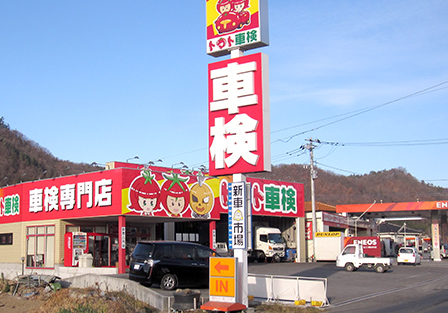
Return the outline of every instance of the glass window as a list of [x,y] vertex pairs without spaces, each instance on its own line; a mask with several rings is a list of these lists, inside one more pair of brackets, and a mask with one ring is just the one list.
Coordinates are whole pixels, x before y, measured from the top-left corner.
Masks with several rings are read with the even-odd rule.
[[260,241],[264,242],[268,242],[268,236],[266,235],[260,235]]
[[66,225],[66,232],[79,232],[79,226],[68,225],[67,227]]
[[55,229],[55,225],[50,225],[48,226],[35,226],[27,227],[26,265],[27,267],[36,268],[54,268],[55,262],[54,257],[55,259],[55,235],[54,237]]
[[163,259],[167,259],[171,258],[172,254],[172,245],[168,244],[157,244],[156,246],[155,244],[155,249],[153,259],[156,260]]
[[32,236],[34,237],[28,237],[27,240],[27,262],[26,266],[29,267],[34,267],[35,265],[35,239],[36,237]]
[[204,247],[205,248],[199,247],[198,250],[198,254],[199,260],[204,261],[208,260],[209,258],[209,257],[213,256],[213,251],[209,249]]
[[191,260],[195,259],[195,251],[194,246],[184,245],[179,245],[175,247],[174,252],[174,258],[179,259],[187,259]]
[[354,254],[356,250],[357,249],[353,246],[349,246],[351,247],[348,247],[344,250],[343,255],[350,254]]
[[46,236],[46,247],[45,252],[46,258],[45,267],[49,268],[53,268],[54,266],[55,252],[55,237],[53,236]]
[[0,245],[12,245],[13,243],[13,233],[2,233],[4,234],[0,234]]
[[[135,248],[133,252],[133,257],[141,259],[145,259],[151,256],[153,252],[154,246],[153,244],[138,244]],[[157,246],[156,252],[154,253],[154,257],[152,258],[155,258],[155,254],[158,252],[159,248],[159,246]]]
[[95,228],[95,232],[100,233],[106,233],[106,227],[104,226],[96,226]]

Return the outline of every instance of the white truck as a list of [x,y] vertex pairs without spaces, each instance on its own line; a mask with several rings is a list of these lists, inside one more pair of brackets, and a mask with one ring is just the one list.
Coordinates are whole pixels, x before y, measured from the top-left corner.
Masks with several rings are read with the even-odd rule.
[[[286,249],[286,244],[283,238],[282,233],[279,228],[260,226],[255,226],[252,230],[252,249],[248,249],[248,258],[249,262],[263,262],[267,259],[269,261],[280,262],[285,257]],[[228,250],[226,242],[217,242],[215,249],[221,256],[233,256],[233,250]]]
[[376,257],[365,257],[363,250],[363,246],[359,244],[348,244],[344,249],[337,257],[336,262],[336,267],[345,267],[346,270],[350,272],[355,271],[362,266],[367,266],[367,268],[374,269],[376,272],[381,273],[385,272],[391,268],[392,263],[390,258]]
[[286,244],[283,238],[282,233],[279,228],[259,226],[255,226],[254,230],[253,239],[253,248],[249,255],[250,259],[259,261],[266,258],[275,262],[280,262],[285,256]]

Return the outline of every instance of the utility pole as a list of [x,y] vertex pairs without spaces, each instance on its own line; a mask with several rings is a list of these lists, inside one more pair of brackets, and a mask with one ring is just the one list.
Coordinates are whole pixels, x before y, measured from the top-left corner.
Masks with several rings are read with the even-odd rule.
[[315,234],[317,230],[316,221],[316,207],[315,200],[314,181],[317,177],[317,175],[314,169],[314,163],[313,150],[316,146],[315,147],[314,143],[320,143],[320,140],[313,140],[311,137],[310,139],[306,139],[309,143],[302,147],[310,151],[310,172],[311,194],[312,216],[312,238],[313,242],[312,247],[312,261],[315,262],[315,253],[316,249],[315,242]]

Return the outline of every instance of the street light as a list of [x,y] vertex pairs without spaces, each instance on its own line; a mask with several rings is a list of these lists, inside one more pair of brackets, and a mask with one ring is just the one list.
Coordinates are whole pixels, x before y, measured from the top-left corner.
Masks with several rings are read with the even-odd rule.
[[163,162],[162,159],[159,159],[155,161],[150,161],[149,160],[148,165],[155,165],[156,162]]
[[139,159],[139,157],[137,156],[133,156],[135,157],[129,158],[126,160],[126,163],[130,162],[128,161],[134,159]]
[[183,162],[178,162],[180,163],[176,163],[172,165],[172,169],[174,169],[174,166],[178,165],[182,165],[182,167],[180,168],[184,169],[188,169],[188,166]]

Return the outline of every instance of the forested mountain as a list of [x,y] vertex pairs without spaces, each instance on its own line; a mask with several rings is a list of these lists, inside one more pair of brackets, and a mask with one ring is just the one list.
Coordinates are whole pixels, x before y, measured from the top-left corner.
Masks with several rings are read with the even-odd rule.
[[[448,200],[448,189],[434,186],[417,180],[403,168],[399,168],[370,173],[365,175],[354,175],[348,176],[340,175],[321,169],[317,169],[318,177],[315,181],[315,195],[316,201],[332,205],[361,203],[382,202],[402,202]],[[11,130],[9,125],[0,116],[0,187],[27,181],[70,175],[100,170],[101,167],[61,160],[53,156],[49,151],[30,140],[16,130]],[[255,177],[303,183],[305,190],[305,200],[310,202],[310,172],[306,165],[292,164],[273,166],[272,173],[261,173],[249,175]]]
[[81,164],[57,159],[49,151],[30,140],[16,130],[10,130],[9,125],[5,123],[4,119],[0,117],[0,187],[15,184],[22,182],[69,175],[87,172],[96,171],[102,168],[85,164]]

